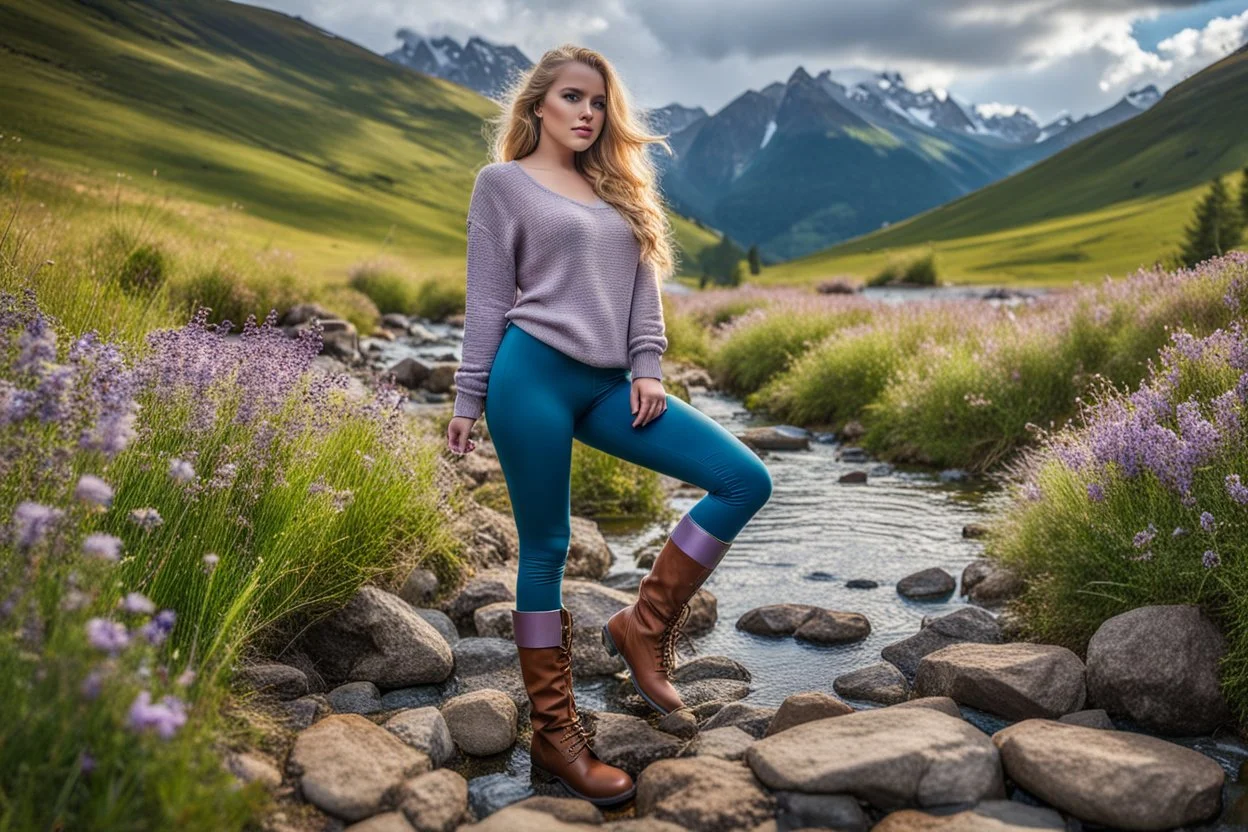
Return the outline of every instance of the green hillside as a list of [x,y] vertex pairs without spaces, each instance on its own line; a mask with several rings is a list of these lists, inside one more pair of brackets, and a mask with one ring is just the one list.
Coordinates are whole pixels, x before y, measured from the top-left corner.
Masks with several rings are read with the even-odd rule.
[[1248,163],[1248,49],[1242,49],[1169,90],[1154,107],[1131,120],[1099,133],[1017,174],[916,217],[814,254],[766,269],[767,280],[789,280],[848,273],[866,275],[878,270],[887,260],[933,246],[943,279],[959,282],[1023,282],[1056,283],[1121,274],[1169,255],[1177,246],[1194,205],[1211,177],[1236,172]]
[[[471,90],[408,70],[298,19],[225,0],[82,0],[0,0],[0,133],[20,135],[23,155],[41,168],[98,182],[124,172],[138,185],[177,199],[209,205],[238,205],[254,223],[238,225],[236,232],[347,263],[385,244],[389,252],[430,262],[463,260],[465,214],[475,171],[486,159],[481,120],[497,106]],[[683,240],[715,240],[680,223]]]

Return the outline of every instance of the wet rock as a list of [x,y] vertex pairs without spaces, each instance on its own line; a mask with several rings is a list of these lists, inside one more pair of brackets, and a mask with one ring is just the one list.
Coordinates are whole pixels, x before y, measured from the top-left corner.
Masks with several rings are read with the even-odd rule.
[[1105,620],[1092,637],[1087,647],[1087,679],[1090,701],[1111,714],[1125,716],[1158,733],[1177,736],[1207,734],[1231,718],[1229,708],[1221,692],[1218,666],[1227,646],[1217,627],[1200,608],[1193,605],[1161,605],[1137,608]]
[[903,674],[893,664],[886,662],[879,662],[839,676],[833,681],[833,687],[836,693],[843,697],[888,705],[906,701],[909,697],[910,687]]
[[416,686],[388,691],[382,694],[381,701],[381,711],[418,708],[440,705],[442,701],[457,693],[457,684],[453,678],[446,683]]
[[755,739],[763,737],[777,712],[778,708],[751,705],[737,701],[726,704],[700,726],[703,733],[723,727],[730,726],[738,727]]
[[618,656],[610,656],[601,639],[601,629],[611,615],[633,602],[633,598],[626,594],[609,588],[595,582],[572,579],[564,579],[562,586],[563,605],[570,611],[573,622],[573,674],[579,676],[591,676],[612,675],[625,669],[624,661]]
[[606,576],[600,582],[604,585],[616,590],[635,596],[638,591],[641,581],[648,572],[640,570],[622,572]]
[[690,829],[748,829],[772,817],[775,810],[775,801],[746,766],[740,763],[708,757],[661,760],[646,768],[637,779],[636,809],[638,817],[651,817],[671,822]]
[[818,609],[798,626],[794,632],[796,639],[824,645],[836,645],[856,642],[867,638],[871,631],[870,621],[864,615],[854,612],[843,612],[826,609]]
[[405,779],[430,769],[432,763],[427,756],[405,744],[386,730],[357,714],[335,714],[326,717],[297,736],[289,756],[288,773],[298,778],[303,798],[327,812],[348,821],[362,820],[390,807],[389,803],[396,787]]
[[447,769],[440,769],[416,776],[406,781],[400,786],[397,799],[401,810],[407,819],[418,832],[451,832],[464,820],[468,806],[468,785],[464,777],[455,771]]
[[746,612],[736,621],[736,628],[756,635],[777,636],[785,636],[792,635],[800,625],[820,608],[814,605],[791,603],[780,603],[757,607]]
[[1010,725],[993,735],[992,741],[999,749],[1006,774],[1023,788],[1062,811],[1086,821],[1118,828],[1142,830],[1169,829],[1212,819],[1219,811],[1225,774],[1220,764],[1203,754],[1159,738],[1138,733],[1087,728],[1043,719],[1030,719]]
[[950,595],[956,587],[956,580],[946,571],[938,567],[932,567],[911,574],[901,579],[897,585],[897,593],[912,599],[930,599],[944,597]]
[[968,473],[961,469],[952,468],[954,469],[946,469],[941,471],[938,476],[940,481],[944,483],[955,482],[963,482],[969,479]]
[[639,717],[603,711],[595,714],[595,725],[596,735],[593,749],[600,759],[627,772],[634,777],[657,760],[677,756],[686,744],[686,740],[655,729],[645,720]]
[[855,484],[867,483],[867,475],[866,471],[856,470],[845,473],[838,478],[838,483]]
[[769,723],[764,736],[772,736],[795,726],[831,717],[854,713],[854,708],[836,697],[821,691],[809,691],[792,694],[784,700]]
[[445,703],[440,710],[456,746],[465,753],[476,756],[487,756],[510,748],[516,742],[518,719],[517,708],[508,694],[497,690],[484,689],[456,696]]
[[370,681],[381,687],[390,688],[445,681],[452,672],[451,647],[436,629],[413,611],[411,606],[398,597],[372,586],[363,586],[340,610],[309,628],[302,640],[309,654],[313,656],[322,675],[331,682]]
[[[697,709],[712,702],[716,710],[728,701],[741,699],[748,695],[750,688],[748,683],[729,679],[701,679],[687,682],[672,681],[686,707],[691,708],[700,719],[706,715]],[[620,682],[616,696],[618,709],[633,714],[651,714],[655,711],[636,693],[631,681],[625,679]]]
[[690,612],[682,631],[690,637],[697,637],[711,632],[718,620],[717,598],[709,591],[703,587],[696,591],[689,601]]
[[921,807],[1006,797],[997,749],[986,735],[968,723],[925,708],[902,709],[897,706],[856,712],[809,722],[796,731],[783,731],[753,743],[745,758],[759,779],[770,788],[825,794],[851,794],[883,810]]
[[737,435],[740,440],[752,448],[763,450],[805,450],[809,448],[810,436],[809,432],[802,428],[789,425],[774,425],[750,428]]
[[999,626],[991,613],[976,607],[968,607],[933,619],[915,635],[885,647],[881,651],[883,659],[895,665],[912,684],[922,657],[948,645],[967,642],[984,643],[1001,643],[1002,637]]
[[1056,717],[1082,709],[1086,699],[1084,665],[1073,652],[1061,646],[1023,643],[991,644],[962,643],[948,646],[925,656],[921,661],[915,678],[914,691],[918,696],[948,696],[960,704],[967,705],[1013,720],[1035,717]]
[[851,579],[845,583],[846,588],[855,589],[873,589],[878,588],[879,584],[877,581],[866,579]]
[[297,668],[285,664],[269,662],[243,666],[235,669],[235,680],[256,692],[270,694],[282,700],[290,700],[309,694],[308,679],[305,673]]
[[870,457],[866,449],[856,446],[844,446],[836,452],[836,457],[839,461],[851,463],[861,463],[870,461]]
[[679,665],[673,672],[673,682],[690,682],[702,679],[733,679],[749,683],[753,678],[745,666],[730,657],[719,655],[704,655]]
[[978,523],[968,523],[963,526],[962,531],[962,537],[970,539],[984,537],[988,532],[988,526]]
[[408,745],[427,755],[435,768],[443,766],[454,754],[455,748],[449,728],[441,712],[435,707],[430,706],[404,710],[391,717],[382,726]]
[[871,827],[868,818],[855,798],[844,795],[807,794],[791,791],[778,791],[773,794],[777,802],[776,829],[780,831],[807,829],[834,829],[838,832],[866,832]]

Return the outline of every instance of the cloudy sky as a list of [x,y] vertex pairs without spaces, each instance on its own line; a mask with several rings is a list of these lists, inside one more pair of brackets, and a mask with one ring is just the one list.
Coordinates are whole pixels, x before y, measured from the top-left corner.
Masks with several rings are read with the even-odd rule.
[[960,98],[981,104],[1020,105],[1044,123],[1067,111],[1076,117],[1105,108],[1130,90],[1154,82],[1162,91],[1248,41],[1248,0],[999,0],[771,0],[599,0],[591,3],[572,0],[247,0],[254,4],[297,15],[381,54],[398,46],[394,33],[403,26],[429,36],[449,35],[462,42],[474,34],[496,43],[515,45],[534,61],[545,50],[568,40],[600,50],[619,68],[638,105],[655,108],[675,101],[714,112],[746,90],[785,80],[799,64],[811,74],[849,66],[900,72],[910,89],[945,88]]

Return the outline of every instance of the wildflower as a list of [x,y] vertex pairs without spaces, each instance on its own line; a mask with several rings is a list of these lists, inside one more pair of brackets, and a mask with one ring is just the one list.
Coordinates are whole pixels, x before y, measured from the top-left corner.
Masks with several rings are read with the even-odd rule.
[[80,692],[83,697],[89,700],[93,700],[97,698],[101,692],[104,680],[111,672],[111,668],[104,666],[100,666],[91,670],[84,679],[80,688]]
[[86,625],[88,640],[91,645],[97,649],[115,654],[128,645],[130,638],[125,626],[119,622],[97,617],[89,620]]
[[1206,550],[1202,557],[1202,564],[1206,569],[1218,566],[1220,563],[1220,558],[1218,554],[1212,550]]
[[119,558],[119,554],[122,544],[122,540],[116,536],[104,533],[93,533],[86,536],[82,545],[82,551],[86,556],[116,562]]
[[185,724],[187,716],[184,703],[176,697],[169,695],[163,696],[159,703],[153,704],[149,690],[141,690],[131,705],[128,717],[128,727],[137,732],[153,729],[164,739],[169,739],[175,734],[178,728]]
[[139,632],[151,645],[159,645],[163,643],[173,628],[175,617],[174,611],[170,609],[164,609],[141,627]]
[[129,519],[141,527],[148,531],[163,523],[163,519],[155,508],[151,507],[145,507],[132,510],[129,515]]
[[1150,543],[1155,536],[1157,530],[1153,523],[1149,523],[1147,529],[1136,533],[1133,539],[1133,545],[1137,548],[1142,548]]
[[81,773],[88,774],[96,768],[96,760],[85,750],[80,752],[79,762]]
[[197,675],[195,671],[189,668],[179,675],[177,679],[177,684],[182,687],[189,687],[194,681]]
[[171,458],[169,464],[168,474],[175,482],[184,483],[194,479],[196,475],[193,467],[190,462],[179,458]]
[[59,605],[60,609],[71,612],[81,609],[90,601],[91,596],[79,589],[70,587],[64,594]]
[[210,552],[205,554],[202,559],[204,571],[207,573],[211,573],[216,567],[219,561],[219,555]]
[[1087,486],[1087,493],[1090,499],[1096,502],[1101,502],[1104,498],[1104,491],[1102,486],[1098,483],[1089,483]]
[[1185,536],[1189,533],[1187,529],[1183,527],[1176,526],[1172,533],[1172,538],[1176,538],[1180,537]]
[[1241,483],[1239,474],[1231,474],[1226,476],[1224,481],[1226,489],[1230,497],[1236,502],[1242,505],[1248,503],[1248,488]]
[[14,541],[19,549],[27,549],[41,541],[50,529],[64,514],[63,510],[31,501],[23,501],[15,508],[13,516],[13,527]]
[[83,474],[78,481],[75,491],[75,497],[83,501],[105,508],[111,507],[114,495],[112,489],[107,482],[96,476],[89,474]]
[[1213,532],[1215,527],[1215,521],[1213,515],[1207,511],[1203,511],[1200,516],[1200,524],[1203,530],[1207,532]]
[[153,602],[141,593],[137,592],[129,592],[122,601],[120,605],[126,612],[135,613],[152,613],[155,609]]

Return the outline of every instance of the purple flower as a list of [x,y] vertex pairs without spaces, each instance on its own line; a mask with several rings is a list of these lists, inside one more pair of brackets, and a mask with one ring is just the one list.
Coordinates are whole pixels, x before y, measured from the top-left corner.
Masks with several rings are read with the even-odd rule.
[[101,692],[104,680],[112,672],[107,668],[102,666],[93,669],[87,675],[81,684],[80,691],[83,697],[89,700],[95,700]]
[[1200,524],[1203,530],[1207,532],[1213,532],[1215,527],[1215,522],[1214,517],[1209,511],[1203,511],[1200,516]]
[[79,761],[80,769],[84,774],[88,774],[96,769],[96,761],[87,751],[83,750],[80,754],[80,759]]
[[170,458],[168,474],[175,482],[183,483],[194,479],[196,475],[193,467],[190,462],[177,458]]
[[177,678],[176,683],[182,687],[189,687],[194,681],[197,675],[193,669],[187,668]]
[[86,625],[88,641],[95,648],[113,654],[117,653],[129,644],[130,638],[124,625],[117,621],[96,617],[89,620]]
[[1103,487],[1098,483],[1093,482],[1087,485],[1087,492],[1088,496],[1092,501],[1097,502],[1103,501],[1105,496]]
[[137,592],[130,592],[122,599],[121,604],[122,608],[127,612],[132,613],[151,613],[155,611],[155,606],[151,600],[141,593]]
[[170,609],[165,609],[153,617],[140,628],[139,632],[150,644],[159,645],[163,643],[171,631],[176,617],[174,611]]
[[153,507],[145,507],[132,510],[129,515],[129,519],[141,527],[148,531],[162,524],[163,520],[158,511]]
[[1133,539],[1133,545],[1137,548],[1142,548],[1150,543],[1155,536],[1157,531],[1153,523],[1149,523],[1146,530],[1136,533]]
[[13,539],[19,549],[27,549],[41,541],[47,533],[64,514],[63,510],[31,501],[23,501],[17,505],[13,515]]
[[176,697],[169,695],[163,696],[159,703],[153,703],[149,691],[141,690],[131,705],[128,717],[128,726],[132,731],[141,732],[151,729],[164,739],[170,739],[187,720],[185,704]]
[[1242,505],[1248,503],[1248,488],[1243,485],[1238,474],[1231,474],[1226,476],[1224,481],[1226,489],[1230,497],[1236,502]]
[[82,546],[83,553],[89,557],[93,557],[115,562],[119,559],[119,555],[122,545],[122,540],[115,536],[104,533],[93,533],[88,535],[84,539]]
[[1212,550],[1206,550],[1202,557],[1202,564],[1206,569],[1218,566],[1220,563],[1220,558],[1218,554]]
[[1172,538],[1176,538],[1188,535],[1188,530],[1182,527],[1176,526],[1172,533]]
[[75,498],[107,508],[111,506],[114,494],[109,484],[99,477],[89,474],[82,474],[75,489]]

